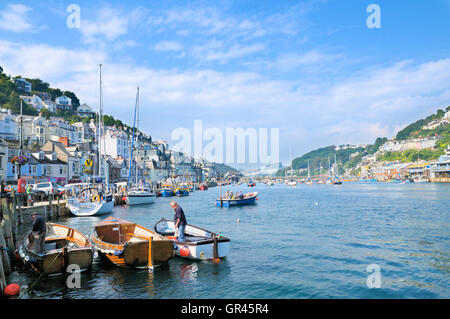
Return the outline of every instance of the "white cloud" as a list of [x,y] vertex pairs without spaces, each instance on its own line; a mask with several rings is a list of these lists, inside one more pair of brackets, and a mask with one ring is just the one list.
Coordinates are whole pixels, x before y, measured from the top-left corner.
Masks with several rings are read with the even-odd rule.
[[[150,121],[157,117],[158,121],[147,128],[153,135],[156,124],[165,127],[160,129],[165,133],[178,126],[180,121],[188,121],[195,116],[205,117],[212,126],[225,127],[235,122],[238,111],[251,127],[280,127],[284,131],[295,130],[302,126],[304,136],[297,138],[317,147],[334,143],[361,143],[372,142],[378,136],[392,137],[398,127],[434,112],[438,108],[450,104],[450,58],[422,63],[408,61],[385,67],[372,68],[349,76],[341,76],[337,79],[318,79],[316,83],[307,83],[297,80],[274,80],[259,72],[220,72],[209,69],[194,69],[182,70],[174,69],[158,70],[127,61],[111,61],[109,55],[97,50],[73,50],[45,45],[29,45],[0,41],[0,59],[6,74],[38,77],[56,87],[73,91],[78,95],[81,101],[96,106],[98,99],[98,62],[103,61],[105,111],[130,123],[132,114],[136,85],[141,87],[141,114]],[[170,113],[169,119],[159,115],[163,111]]]
[[24,32],[33,30],[33,25],[27,20],[29,19],[28,15],[31,10],[33,10],[29,7],[21,4],[9,4],[5,9],[0,10],[0,28],[9,31],[18,32]]
[[155,50],[158,51],[179,51],[183,49],[183,45],[181,43],[173,41],[159,41],[154,47]]
[[99,9],[94,19],[89,19],[82,16],[80,31],[83,37],[83,41],[86,43],[100,43],[105,40],[108,41],[114,41],[127,34],[130,24],[140,20],[143,13],[140,9],[136,9],[130,12],[122,11],[121,10],[106,6]]

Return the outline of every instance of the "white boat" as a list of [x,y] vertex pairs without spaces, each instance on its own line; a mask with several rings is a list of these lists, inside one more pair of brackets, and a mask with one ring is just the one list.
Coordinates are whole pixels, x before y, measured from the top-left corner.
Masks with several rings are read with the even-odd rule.
[[297,182],[295,181],[288,181],[286,184],[289,186],[295,187],[297,184]]
[[127,194],[125,202],[130,206],[133,205],[150,204],[155,202],[156,196],[155,194],[151,192],[148,188],[143,188],[139,189],[135,188],[132,188]]
[[176,247],[175,254],[183,258],[202,260],[215,260],[226,257],[229,251],[230,245],[230,239],[203,229],[199,227],[188,224],[186,225],[185,230],[186,242],[181,242],[177,241],[175,236],[174,223],[173,221],[166,219],[162,219],[155,224],[155,231],[159,234],[165,236],[165,238],[171,239]]
[[78,197],[68,198],[67,202],[67,206],[72,214],[79,217],[84,216],[96,216],[111,213],[113,209],[114,203],[112,195],[104,195],[99,192],[97,188],[87,188],[81,191]]

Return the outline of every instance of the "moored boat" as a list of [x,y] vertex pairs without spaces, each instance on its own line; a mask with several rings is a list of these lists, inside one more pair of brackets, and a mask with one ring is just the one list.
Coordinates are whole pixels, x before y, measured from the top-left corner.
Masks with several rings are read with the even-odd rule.
[[114,206],[114,202],[111,194],[103,195],[97,188],[92,187],[82,190],[77,197],[72,197],[67,200],[67,206],[72,214],[79,217],[86,216],[96,216],[111,213]]
[[233,196],[233,198],[225,198],[221,197],[216,199],[216,206],[221,207],[241,206],[242,205],[251,205],[256,203],[258,192],[252,192],[254,193],[249,193],[245,194],[242,198],[237,198]]
[[67,226],[51,223],[47,223],[47,235],[45,239],[44,252],[40,253],[35,252],[35,246],[36,241],[32,232],[28,232],[19,248],[19,255],[23,261],[26,267],[37,273],[44,273],[48,275],[59,274],[66,274],[68,265],[77,265],[80,271],[85,271],[91,269],[93,258],[93,248],[88,238],[78,231]]
[[208,188],[207,184],[203,184],[205,183],[202,184],[198,187],[200,188],[198,189],[203,191],[208,189]]
[[224,258],[228,253],[230,245],[230,239],[203,229],[193,225],[187,224],[185,230],[186,242],[179,242],[175,236],[174,222],[163,218],[155,224],[155,231],[159,234],[164,236],[167,238],[172,240],[174,245],[176,246],[175,253],[178,256],[191,259],[206,260]]
[[162,197],[170,197],[174,195],[173,190],[173,188],[168,185],[163,185],[160,191]]
[[96,249],[102,259],[115,265],[120,267],[142,269],[151,269],[166,264],[169,259],[173,257],[173,246],[172,241],[143,227],[132,222],[113,217],[109,217],[95,225],[95,229],[91,235],[91,240],[95,249]]
[[189,194],[189,190],[185,188],[176,188],[173,192],[174,195],[180,197],[184,196],[188,196]]
[[126,203],[131,206],[132,205],[137,205],[154,203],[155,201],[156,195],[149,190],[151,189],[145,188],[142,188],[138,189],[131,189],[127,194],[126,199]]

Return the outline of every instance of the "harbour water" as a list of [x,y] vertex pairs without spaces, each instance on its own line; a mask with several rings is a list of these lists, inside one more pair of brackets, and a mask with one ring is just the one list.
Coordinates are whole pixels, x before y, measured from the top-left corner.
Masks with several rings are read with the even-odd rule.
[[[169,261],[168,267],[151,272],[113,268],[96,261],[91,272],[81,275],[81,288],[68,289],[64,276],[49,278],[36,286],[34,292],[25,294],[23,298],[319,298],[450,298],[450,184],[431,184],[345,183],[341,185],[298,185],[294,188],[283,185],[266,186],[262,183],[251,189],[245,185],[224,187],[222,191],[259,191],[259,199],[254,206],[226,208],[214,207],[215,199],[219,194],[219,187],[192,193],[187,197],[175,198],[184,209],[189,223],[220,233],[232,239],[228,257],[219,263],[190,261],[176,257]],[[111,215],[135,222],[150,229],[161,218],[172,218],[173,212],[169,205],[171,198],[157,198],[156,203],[144,206],[117,206]],[[95,223],[106,217],[68,218],[58,221],[88,234]],[[367,288],[367,277],[372,274],[366,270],[371,263],[380,266],[381,288]],[[15,282],[25,288],[33,283],[33,278],[27,271],[15,271],[9,278],[8,282]]]

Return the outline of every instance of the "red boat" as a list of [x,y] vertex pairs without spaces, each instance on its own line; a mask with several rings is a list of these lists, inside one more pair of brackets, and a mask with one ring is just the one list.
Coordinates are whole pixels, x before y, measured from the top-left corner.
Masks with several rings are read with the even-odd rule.
[[199,190],[207,190],[208,188],[209,187],[205,184],[201,184],[199,187]]

